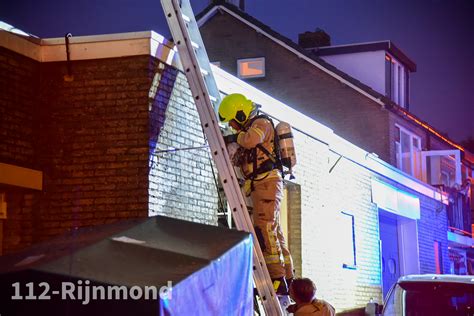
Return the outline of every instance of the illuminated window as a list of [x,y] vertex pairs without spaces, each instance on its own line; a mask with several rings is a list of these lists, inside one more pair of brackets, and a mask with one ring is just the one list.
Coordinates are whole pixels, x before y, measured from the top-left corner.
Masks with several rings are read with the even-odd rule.
[[420,155],[421,149],[421,141],[420,137],[419,137],[400,126],[396,125],[396,134],[395,136],[397,168],[398,168],[406,173],[421,179],[421,159]]
[[407,108],[408,104],[408,72],[403,65],[399,63],[396,59],[392,58],[390,55],[386,54],[385,57],[385,87],[386,95],[393,101],[402,107]]
[[238,69],[238,77],[243,79],[265,77],[265,60],[264,56],[259,58],[240,59],[237,61]]
[[356,250],[355,241],[354,220],[354,216],[345,212],[341,212],[340,217],[340,227],[338,230],[338,234],[340,237],[340,243],[339,247],[342,258],[342,264],[343,268],[350,269],[356,269]]

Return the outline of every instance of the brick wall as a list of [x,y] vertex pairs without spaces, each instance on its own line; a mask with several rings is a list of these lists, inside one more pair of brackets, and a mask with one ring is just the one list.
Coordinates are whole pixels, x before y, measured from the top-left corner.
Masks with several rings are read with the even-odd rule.
[[196,146],[204,144],[204,139],[185,78],[180,72],[149,56],[141,56],[81,61],[73,61],[72,66],[74,80],[70,82],[63,80],[67,70],[65,62],[38,63],[6,50],[1,49],[2,82],[7,82],[7,89],[2,88],[0,114],[2,112],[1,141],[9,146],[0,155],[0,162],[36,168],[44,172],[43,192],[28,192],[19,188],[7,188],[8,217],[3,226],[5,252],[11,252],[62,233],[73,227],[95,225],[112,222],[125,218],[143,217],[157,213],[210,224],[217,224],[215,185],[211,173],[211,163],[206,150],[179,151],[173,154],[157,154],[157,148]]
[[[318,287],[318,296],[327,300],[334,304],[339,311],[356,306],[363,306],[372,298],[381,301],[381,289],[378,235],[378,209],[371,201],[371,172],[343,158],[335,165],[339,156],[328,149],[327,145],[300,133],[295,132],[298,163],[296,170],[296,181],[301,187],[301,214],[290,214],[290,236],[293,236],[293,243],[290,237],[290,248],[296,262],[301,262],[301,274],[314,280]],[[341,212],[345,212],[354,216],[355,240],[357,265],[355,270],[343,268],[343,260],[341,256],[341,249],[337,246],[341,236],[340,227],[340,220]],[[298,232],[300,233],[301,249],[293,250]],[[302,223],[299,229],[293,226],[298,220]],[[332,165],[335,169],[328,173]],[[292,223],[293,216],[297,219]]]
[[7,220],[3,220],[3,253],[10,253],[31,245],[38,239],[38,233],[35,229],[38,222],[39,202],[40,196],[37,192],[24,190],[15,188],[3,188],[7,198],[8,209]]
[[426,197],[420,197],[421,211],[421,217],[418,223],[419,252],[420,254],[420,273],[436,273],[434,243],[435,241],[439,242],[441,246],[442,268],[444,273],[449,273],[450,269],[450,263],[448,253],[448,245],[447,232],[448,222],[447,218],[446,207],[440,203]]
[[[35,155],[38,149],[38,134],[37,121],[34,114],[38,113],[39,97],[39,78],[40,68],[38,62],[0,47],[0,162],[30,168],[39,168]],[[3,241],[1,246],[4,253],[15,251],[29,245],[35,240],[36,234],[34,229],[38,214],[40,193],[32,190],[30,191],[17,188],[2,186],[0,192],[5,193],[6,201],[8,205],[7,220],[3,220]]]
[[158,62],[154,62],[153,86],[150,90],[150,142],[149,209],[150,215],[159,214],[213,225],[217,225],[217,190],[212,171],[211,157],[207,148],[201,148],[206,144],[196,109],[184,74],[179,72],[175,69]]
[[148,91],[150,83],[147,76],[149,57],[133,57],[73,62],[72,68],[74,79],[71,83],[62,79],[66,72],[66,66],[64,62],[42,63],[41,68],[41,79],[40,94],[42,102],[42,109],[40,119],[40,141],[41,151],[38,158],[44,173],[44,195],[41,201],[40,220],[37,225],[42,240],[63,232],[72,227],[104,224],[124,218],[142,217],[147,215],[148,110],[147,103]]
[[287,204],[288,216],[287,223],[288,221],[288,246],[291,251],[293,262],[294,267],[296,276],[302,276],[302,248],[301,229],[302,225],[301,218],[301,186],[294,183],[288,181],[286,184],[287,199],[286,200]]
[[36,133],[34,133],[35,125],[34,111],[38,112],[39,95],[39,63],[33,60],[10,51],[0,46],[0,155],[0,161],[6,163],[32,168],[36,167],[34,155],[35,155]]

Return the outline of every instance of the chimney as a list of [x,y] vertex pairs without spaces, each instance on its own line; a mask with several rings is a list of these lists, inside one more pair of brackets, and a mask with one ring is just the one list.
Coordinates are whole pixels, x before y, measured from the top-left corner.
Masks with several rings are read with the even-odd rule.
[[315,28],[317,29],[313,32],[308,31],[304,33],[300,33],[298,36],[298,44],[302,47],[306,49],[309,49],[318,47],[329,46],[331,45],[330,36],[323,30],[319,28]]

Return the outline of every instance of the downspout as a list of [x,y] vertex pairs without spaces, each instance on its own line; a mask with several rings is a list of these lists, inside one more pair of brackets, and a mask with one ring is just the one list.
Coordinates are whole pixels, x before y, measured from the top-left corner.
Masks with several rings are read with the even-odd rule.
[[65,36],[66,49],[67,61],[67,74],[63,77],[65,82],[71,82],[74,80],[74,76],[72,74],[72,66],[70,58],[70,51],[69,44],[70,46],[69,38],[73,36],[72,35],[71,33],[67,33]]

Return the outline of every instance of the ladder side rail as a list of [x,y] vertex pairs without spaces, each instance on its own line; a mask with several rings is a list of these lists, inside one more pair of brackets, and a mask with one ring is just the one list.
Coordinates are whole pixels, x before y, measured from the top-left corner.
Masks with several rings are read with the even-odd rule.
[[[194,51],[197,58],[192,60],[193,64],[199,67],[196,71],[201,71],[212,103],[214,101],[214,110],[216,115],[218,112],[220,94],[211,69],[210,63],[206,49],[200,34],[200,31],[193,12],[189,0],[183,0],[189,2],[189,5],[185,5],[181,6],[181,11],[188,20],[184,19],[183,15],[177,17],[179,23],[183,32],[187,32],[189,36],[183,35],[191,41],[191,43],[187,43],[186,47],[190,53],[191,59]],[[194,45],[197,46],[192,49]]]

